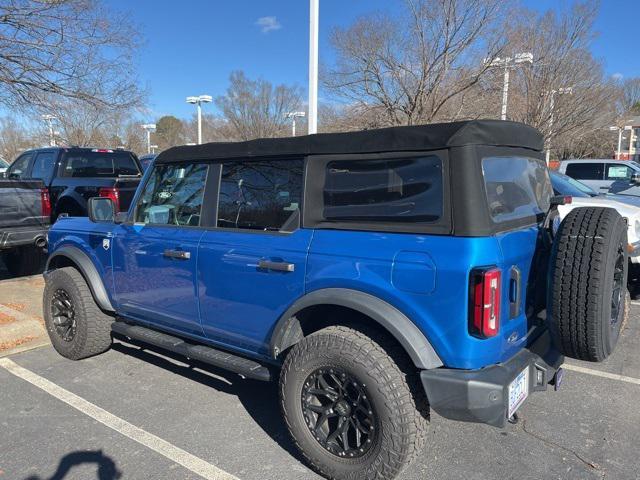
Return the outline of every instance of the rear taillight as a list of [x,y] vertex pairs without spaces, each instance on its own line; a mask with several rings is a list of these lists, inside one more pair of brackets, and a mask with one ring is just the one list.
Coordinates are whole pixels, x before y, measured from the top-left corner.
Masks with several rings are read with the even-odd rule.
[[99,197],[109,198],[113,201],[114,205],[114,209],[116,213],[120,211],[120,205],[119,190],[114,187],[105,187],[99,189]]
[[501,270],[497,268],[490,268],[488,269],[478,269],[473,271],[471,275],[470,292],[470,317],[469,328],[472,335],[482,338],[492,337],[498,334],[500,326],[501,279]]
[[51,216],[51,204],[49,192],[47,188],[41,188],[40,192],[41,198],[41,209],[43,217],[47,217]]

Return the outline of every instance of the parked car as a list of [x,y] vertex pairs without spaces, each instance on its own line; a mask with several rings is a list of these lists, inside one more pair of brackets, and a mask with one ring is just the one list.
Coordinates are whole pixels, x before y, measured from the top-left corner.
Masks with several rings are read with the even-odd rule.
[[43,270],[46,257],[43,250],[46,245],[46,235],[49,227],[51,207],[49,196],[42,181],[21,181],[0,179],[0,257],[11,275],[31,275]]
[[629,161],[606,159],[575,159],[561,161],[558,171],[580,181],[600,193],[615,194],[633,196],[640,196],[640,164],[633,161]]
[[150,167],[157,156],[157,154],[147,154],[139,157],[139,160],[142,167],[144,171],[145,171]]
[[[622,293],[627,273],[627,226],[613,208],[583,208],[571,210],[554,235],[551,225],[562,200],[554,197],[543,155],[543,137],[533,128],[513,122],[487,120],[172,148],[159,154],[138,190],[125,219],[116,215],[110,198],[91,198],[88,218],[64,218],[52,227],[43,303],[46,326],[54,348],[66,358],[80,359],[109,350],[113,334],[151,345],[255,379],[278,381],[283,417],[295,443],[313,469],[332,479],[394,478],[424,447],[430,408],[446,418],[503,427],[532,393],[560,387],[564,356],[599,362],[612,353],[628,308]],[[581,274],[586,268],[591,272],[586,283]]]
[[87,199],[96,196],[111,198],[117,211],[127,211],[142,175],[142,169],[135,155],[129,151],[119,150],[73,147],[69,148],[53,147],[27,151],[18,157],[6,171],[5,176],[10,179],[39,179],[43,181],[49,193],[52,206],[52,222],[62,216],[87,216]]
[[9,165],[3,158],[0,158],[0,175],[5,173]]

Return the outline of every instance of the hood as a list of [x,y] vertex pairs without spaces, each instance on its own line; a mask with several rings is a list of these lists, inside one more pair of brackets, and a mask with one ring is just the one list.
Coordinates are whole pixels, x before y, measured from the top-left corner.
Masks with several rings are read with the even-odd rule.
[[610,196],[599,196],[595,197],[586,198],[572,197],[572,203],[566,207],[573,205],[575,207],[595,206],[613,208],[617,210],[622,217],[629,218],[634,217],[640,214],[640,206],[636,206],[628,203],[624,203],[615,199],[610,198]]

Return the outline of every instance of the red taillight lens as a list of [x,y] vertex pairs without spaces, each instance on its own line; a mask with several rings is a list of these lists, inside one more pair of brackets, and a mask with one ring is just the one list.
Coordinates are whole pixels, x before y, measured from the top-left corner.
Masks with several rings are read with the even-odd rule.
[[99,188],[99,196],[102,197],[109,198],[113,201],[115,213],[120,212],[120,207],[119,190],[114,187],[105,188]]
[[477,270],[472,272],[470,290],[470,334],[483,338],[493,337],[498,334],[500,323],[501,279],[501,273],[500,269],[494,268],[489,269]]
[[51,216],[51,204],[49,192],[47,188],[41,188],[40,192],[41,194],[41,208],[43,217],[47,217]]

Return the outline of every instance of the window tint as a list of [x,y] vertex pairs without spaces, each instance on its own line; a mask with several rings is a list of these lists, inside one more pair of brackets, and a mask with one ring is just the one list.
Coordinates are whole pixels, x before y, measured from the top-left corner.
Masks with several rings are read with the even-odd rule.
[[442,215],[443,207],[443,185],[441,160],[435,156],[391,159],[331,161],[327,165],[324,192],[324,218],[329,221],[373,222],[377,221],[388,222],[421,223],[437,221]]
[[587,162],[582,163],[571,163],[566,166],[566,174],[578,180],[602,180],[604,175],[604,163]]
[[626,180],[630,179],[634,171],[631,167],[623,164],[607,164],[607,171],[606,180]]
[[140,172],[136,163],[132,156],[129,152],[119,151],[106,152],[85,150],[87,151],[70,151],[65,156],[63,171],[62,176],[67,177],[116,177],[122,175],[139,175]]
[[303,159],[281,160],[234,162],[223,163],[218,210],[218,227],[276,231],[280,230],[291,216],[299,209],[302,195],[303,175]]
[[30,153],[21,156],[13,162],[13,164],[8,168],[7,173],[7,178],[15,179],[19,179],[26,178],[29,165],[29,163],[33,155]]
[[542,161],[524,157],[489,157],[482,160],[483,173],[488,205],[492,217],[495,222],[502,222],[529,217],[548,211],[550,204],[550,199],[553,194],[547,168]]
[[186,226],[199,226],[200,222],[202,203],[208,166],[203,164],[193,164],[188,166],[168,165],[161,165],[154,168],[146,185],[136,208],[135,221],[139,223]]
[[33,164],[31,176],[33,178],[44,180],[48,181],[50,179],[54,164],[55,158],[55,152],[43,152],[37,154]]

